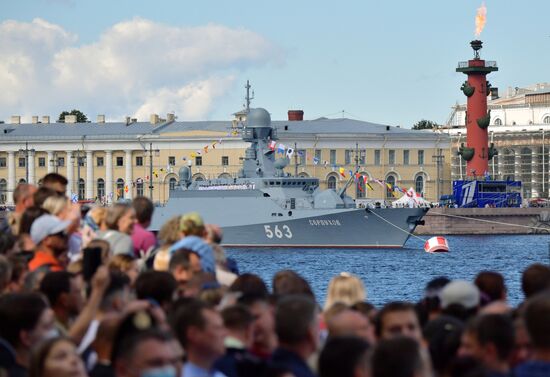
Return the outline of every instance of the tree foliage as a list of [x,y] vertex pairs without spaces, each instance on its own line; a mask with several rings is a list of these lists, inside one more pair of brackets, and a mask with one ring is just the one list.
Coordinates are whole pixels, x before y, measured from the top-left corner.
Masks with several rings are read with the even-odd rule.
[[414,130],[418,130],[431,129],[437,128],[440,126],[437,123],[429,120],[422,119],[415,124],[414,125],[412,129]]
[[58,122],[62,124],[65,120],[65,116],[68,115],[76,115],[78,124],[79,123],[84,123],[88,121],[87,117],[84,113],[79,110],[75,109],[74,109],[69,112],[68,111],[64,111],[59,115]]

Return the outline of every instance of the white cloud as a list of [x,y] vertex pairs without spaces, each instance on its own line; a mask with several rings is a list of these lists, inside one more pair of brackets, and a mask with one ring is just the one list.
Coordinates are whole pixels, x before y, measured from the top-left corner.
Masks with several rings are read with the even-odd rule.
[[61,110],[76,107],[90,114],[105,113],[111,118],[132,114],[144,120],[152,113],[175,111],[180,119],[204,119],[211,112],[216,100],[231,91],[235,75],[251,66],[263,65],[272,61],[280,62],[282,58],[280,49],[260,35],[248,30],[212,24],[196,27],[174,27],[140,18],[118,23],[106,30],[94,43],[79,45],[77,36],[56,25],[40,19],[30,22],[6,21],[0,24],[0,84],[4,89],[0,94],[0,117],[6,118],[12,114],[50,114],[55,117]]

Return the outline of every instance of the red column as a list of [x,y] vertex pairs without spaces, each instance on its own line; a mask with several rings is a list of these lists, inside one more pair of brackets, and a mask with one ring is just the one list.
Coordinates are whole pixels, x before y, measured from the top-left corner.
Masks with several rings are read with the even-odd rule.
[[[473,158],[467,162],[467,177],[483,176],[488,170],[488,130],[478,126],[477,120],[486,116],[487,112],[487,95],[486,72],[477,72],[468,72],[468,84],[475,89],[473,95],[467,98],[467,146],[476,149]],[[468,61],[468,67],[485,67],[485,61],[477,59]]]

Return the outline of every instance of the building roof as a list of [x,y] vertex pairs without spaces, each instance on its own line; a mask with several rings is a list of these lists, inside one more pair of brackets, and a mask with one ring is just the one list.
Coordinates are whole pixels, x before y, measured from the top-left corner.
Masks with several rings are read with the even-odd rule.
[[[124,122],[100,123],[79,123],[69,124],[65,123],[11,124],[0,124],[0,142],[5,141],[26,139],[33,140],[71,140],[83,138],[88,140],[115,139],[134,139],[146,135],[157,135],[203,131],[230,133],[232,126],[232,121],[173,121],[153,125],[148,122],[135,122],[128,125]],[[385,135],[389,134],[400,137],[421,137],[426,139],[437,138],[437,135],[430,131],[421,131],[402,128],[344,118],[334,119],[320,118],[322,119],[299,121],[273,121],[271,125],[277,129],[279,137],[314,134],[333,135],[351,135],[362,134]]]

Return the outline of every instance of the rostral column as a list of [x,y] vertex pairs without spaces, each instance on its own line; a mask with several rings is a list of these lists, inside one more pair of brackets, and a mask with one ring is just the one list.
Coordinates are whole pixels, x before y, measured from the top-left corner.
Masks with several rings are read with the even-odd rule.
[[478,177],[485,177],[488,173],[488,161],[494,157],[497,153],[493,145],[489,146],[488,141],[488,127],[490,123],[490,110],[487,112],[487,97],[490,93],[491,84],[486,80],[486,75],[498,69],[496,62],[480,60],[479,51],[482,47],[482,41],[476,39],[470,43],[474,51],[474,58],[466,62],[459,62],[456,72],[461,72],[466,74],[469,78],[462,85],[461,90],[467,98],[466,124],[467,134],[467,145],[460,147],[458,152],[467,163],[467,177],[475,179]]

